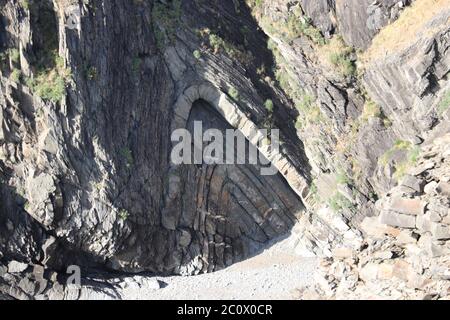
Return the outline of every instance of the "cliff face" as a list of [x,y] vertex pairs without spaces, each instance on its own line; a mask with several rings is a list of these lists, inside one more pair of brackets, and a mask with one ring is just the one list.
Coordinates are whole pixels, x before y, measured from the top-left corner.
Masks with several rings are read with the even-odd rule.
[[401,183],[393,189],[377,203],[377,208],[380,212],[380,217],[366,217],[361,225],[367,246],[357,254],[348,249],[340,248],[335,250],[333,258],[322,261],[316,283],[303,293],[303,298],[356,299],[449,299],[449,242],[449,206],[450,184],[449,170],[450,134],[431,137],[422,147],[422,154],[417,161],[417,165],[409,168],[407,174]]
[[[0,141],[0,257],[3,266],[1,288],[18,287],[12,297],[59,294],[65,289],[55,286],[47,270],[44,274],[46,290],[19,287],[20,279],[6,267],[11,260],[25,264],[22,271],[33,282],[42,269],[63,272],[71,263],[95,270],[189,275],[215,271],[250,256],[270,241],[291,231],[298,237],[298,251],[330,257],[334,248],[361,249],[366,234],[360,224],[365,217],[379,215],[374,203],[400,181],[407,166],[413,166],[417,146],[436,132],[446,132],[448,90],[450,13],[445,1],[308,1],[79,1],[27,1],[1,0]],[[237,129],[253,144],[252,128],[280,128],[282,145],[279,153],[259,145],[259,150],[280,171],[274,176],[262,176],[258,165],[173,165],[170,160],[172,131],[181,127],[193,131],[193,121],[202,121],[204,128]],[[422,20],[411,28],[411,16],[427,7]],[[401,41],[395,41],[398,34],[410,35]]]
[[[243,167],[235,170],[212,166],[173,166],[169,163],[171,148],[170,135],[175,128],[188,127],[191,122],[204,119],[211,123],[229,120],[230,125],[247,125],[253,121],[261,123],[265,117],[262,98],[275,90],[266,86],[253,84],[251,65],[246,71],[240,62],[231,60],[222,52],[215,55],[207,49],[197,61],[192,52],[201,44],[194,31],[197,26],[187,19],[189,11],[212,10],[212,8],[174,8],[177,4],[149,3],[135,4],[125,1],[104,4],[92,3],[81,7],[81,24],[74,29],[67,28],[67,6],[62,3],[31,4],[27,10],[13,2],[6,3],[5,11],[23,15],[21,20],[8,16],[4,18],[12,31],[8,35],[11,46],[22,41],[18,65],[27,64],[36,79],[40,61],[35,35],[42,31],[42,45],[48,45],[52,39],[46,37],[60,35],[53,49],[64,59],[64,69],[71,73],[66,81],[67,91],[61,101],[48,102],[33,95],[23,83],[4,79],[3,99],[9,107],[2,110],[5,124],[12,121],[12,114],[17,113],[17,127],[31,127],[15,138],[6,130],[4,138],[5,164],[13,173],[7,177],[15,191],[10,190],[10,197],[24,197],[22,204],[5,206],[4,212],[13,216],[24,210],[35,219],[44,235],[37,237],[33,250],[11,246],[11,236],[5,233],[5,251],[27,259],[31,258],[29,251],[37,252],[44,241],[52,241],[53,253],[49,253],[49,263],[59,266],[74,258],[84,263],[105,264],[114,269],[141,271],[194,273],[222,267],[243,258],[268,240],[289,230],[303,209],[299,196],[287,186],[281,175],[265,179],[257,173],[257,168]],[[300,143],[291,143],[293,162],[307,178],[307,167]],[[225,95],[232,86],[243,92],[240,105]],[[197,101],[203,101],[202,109],[218,109],[210,115],[190,111]],[[235,48],[235,52],[253,64],[252,52]],[[24,25],[32,26],[35,19],[36,29],[31,28],[31,37],[24,36]],[[227,15],[230,6],[215,8],[215,14]],[[249,48],[256,48],[258,39],[249,37]],[[291,126],[284,131],[295,141],[295,132]],[[179,30],[179,34],[170,34],[169,27]],[[16,160],[8,153],[10,149],[18,156]],[[28,115],[19,107],[26,104]],[[48,10],[49,17],[41,15],[43,10]],[[45,30],[38,30],[39,24],[45,24]],[[26,232],[16,236],[22,239]],[[23,189],[23,194],[13,195]],[[6,216],[5,223],[13,217]]]

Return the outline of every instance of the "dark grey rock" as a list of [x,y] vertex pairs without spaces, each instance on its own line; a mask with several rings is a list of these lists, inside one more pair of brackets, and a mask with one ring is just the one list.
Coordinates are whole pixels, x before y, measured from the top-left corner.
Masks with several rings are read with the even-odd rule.
[[410,175],[406,175],[403,179],[402,178],[401,185],[409,188],[419,193],[422,191],[423,183],[423,181],[415,177]]

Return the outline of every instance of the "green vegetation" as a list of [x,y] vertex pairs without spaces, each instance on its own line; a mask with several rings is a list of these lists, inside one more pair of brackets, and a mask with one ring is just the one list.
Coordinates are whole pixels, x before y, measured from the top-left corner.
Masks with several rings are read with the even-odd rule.
[[317,52],[319,58],[324,65],[329,64],[335,71],[339,73],[345,77],[356,76],[357,70],[355,60],[356,60],[356,56],[354,48],[347,46],[345,42],[341,36],[335,36],[327,42],[326,45],[322,46]]
[[[220,37],[220,36],[216,34],[210,33],[209,29],[204,29],[203,32],[206,32],[209,36],[208,38],[210,46],[213,50],[214,54],[224,51],[230,58],[236,59],[242,63],[246,63],[248,61],[252,59],[251,54],[247,53],[242,46],[236,46]],[[202,33],[202,31],[199,32]]]
[[438,106],[438,111],[439,115],[442,115],[448,108],[449,110],[450,104],[450,90],[448,90],[444,95],[440,102]]
[[370,100],[367,100],[364,106],[364,108],[362,116],[363,121],[367,121],[370,118],[381,118],[383,114],[381,109],[376,103],[369,99]]
[[328,204],[331,209],[335,212],[338,212],[343,210],[347,210],[354,211],[355,207],[353,203],[343,195],[337,191],[336,191],[334,195],[330,198],[328,200]]
[[199,60],[201,57],[201,52],[199,50],[195,50],[193,53],[193,55],[195,58],[195,59]]
[[368,197],[369,195],[369,199],[373,202],[376,202],[379,198],[379,196],[374,191],[370,191]]
[[[244,46],[240,45],[236,45],[221,37],[221,36],[207,28],[197,29],[197,35],[201,38],[205,40],[209,45],[210,50],[216,55],[222,52],[232,59],[239,60],[242,64],[246,64],[254,58],[251,53],[246,51]],[[241,31],[244,35],[244,43],[246,38],[245,33],[250,32],[247,27],[242,27]]]
[[182,0],[174,0],[167,3],[155,2],[152,12],[152,18],[154,30],[158,48],[162,50],[168,45],[174,42],[176,37],[176,32],[181,22],[182,8]]
[[30,6],[29,0],[20,0],[20,3],[21,7],[28,10]]
[[296,129],[302,129],[307,125],[316,124],[324,120],[321,112],[319,108],[316,104],[312,96],[308,94],[304,93],[300,93],[300,96],[297,97],[295,101],[295,105],[297,109],[301,115],[297,118],[296,125]]
[[128,148],[124,148],[121,150],[121,154],[124,159],[126,163],[126,167],[129,168],[131,168],[132,167],[134,163],[134,159],[132,153],[132,151]]
[[18,64],[20,61],[20,53],[18,49],[10,49],[9,51],[9,55],[12,63],[14,64]]
[[93,66],[91,66],[86,69],[86,78],[89,80],[94,80],[96,79],[98,75],[97,68]]
[[15,82],[19,82],[22,74],[20,68],[19,70],[20,58],[20,53],[18,49],[13,48],[1,53],[0,56],[0,66],[3,71],[3,68],[9,69],[9,67],[8,58],[12,63],[12,69],[9,77],[11,81]]
[[300,111],[305,112],[310,109],[313,105],[314,104],[314,100],[312,96],[308,94],[300,93],[300,95],[298,101],[296,101],[296,108]]
[[415,165],[417,162],[420,155],[420,149],[418,146],[408,147],[407,152],[406,159],[403,161],[399,163],[395,164],[395,169],[394,178],[398,181],[407,173],[408,169]]
[[386,166],[392,158],[393,154],[397,151],[402,151],[405,155],[404,160],[394,164],[395,169],[394,178],[398,181],[406,174],[407,170],[416,164],[419,158],[420,154],[420,147],[412,145],[411,142],[401,140],[397,140],[394,144],[392,148],[387,151],[383,156],[379,158],[379,162],[382,166]]
[[264,106],[266,110],[270,113],[274,112],[273,111],[274,105],[272,100],[269,99],[265,101]]
[[406,160],[403,161],[395,165],[395,169],[394,178],[398,181],[403,177],[405,176],[408,170],[409,169],[416,164],[419,158],[421,150],[418,146],[413,146],[408,149],[407,153]]
[[33,82],[33,91],[44,100],[47,100],[55,103],[61,100],[65,93],[65,83],[64,79],[60,76],[53,72],[48,76],[44,74],[36,78],[36,82]]
[[98,182],[94,184],[94,188],[95,188],[97,192],[99,192],[104,189],[104,185],[103,180],[102,182]]
[[320,197],[318,193],[318,189],[316,184],[315,181],[313,181],[310,186],[309,193],[308,197],[312,200],[316,202],[320,202]]
[[[367,122],[370,118],[378,118],[382,120],[384,127],[389,127],[393,124],[392,123],[383,112],[383,111],[380,106],[376,104],[373,100],[370,99],[370,97],[366,97],[366,100],[361,118],[360,120],[363,122]],[[362,123],[358,123],[355,125],[360,126],[361,124]],[[359,128],[356,129],[359,130]]]
[[317,186],[314,181],[313,183],[312,181],[310,188],[310,194],[315,195],[316,195],[318,191]]
[[325,45],[326,41],[320,31],[311,24],[311,19],[303,14],[290,14],[287,21],[287,29],[288,27],[290,38],[294,37],[295,38],[303,35],[307,37],[316,44],[321,45]]
[[338,171],[335,178],[336,178],[336,182],[337,184],[346,185],[351,185],[352,181],[351,180],[343,170],[338,170]]
[[356,67],[354,62],[351,57],[352,53],[353,53],[353,49],[349,47],[346,47],[341,50],[336,52],[331,53],[329,57],[330,62],[334,65],[338,72],[340,72],[343,76],[347,77],[351,76],[355,76],[356,72]]
[[53,53],[54,65],[51,67],[39,66],[37,76],[34,78],[27,78],[26,83],[34,93],[41,97],[44,100],[50,101],[55,103],[61,100],[64,96],[67,82],[70,80],[71,76],[70,70],[64,67],[64,62],[63,58],[59,57],[56,52]]
[[245,1],[250,8],[251,8],[254,13],[260,13],[262,8],[262,6],[264,2],[264,0],[245,0]]
[[239,101],[240,100],[240,96],[238,90],[236,88],[232,87],[230,87],[228,91],[229,96],[235,100],[235,101]]
[[406,162],[402,162],[400,163],[395,165],[395,171],[393,176],[396,181],[399,181],[401,178],[405,176],[407,171],[410,167],[410,165]]
[[118,215],[119,219],[124,221],[128,219],[129,215],[129,212],[127,210],[123,209],[121,209],[120,211],[119,209]]
[[[291,41],[300,37],[304,36],[311,40],[314,43],[321,46],[326,44],[326,40],[318,29],[313,26],[310,18],[305,15],[300,7],[298,6],[290,11],[286,20],[273,21],[269,16],[261,16],[261,23],[264,29],[269,33],[279,35],[286,41]],[[257,5],[254,10],[259,11]]]
[[421,150],[420,147],[416,146],[415,146],[409,150],[408,155],[408,161],[415,164],[418,160],[420,155]]
[[356,70],[354,63],[348,58],[348,55],[341,53],[333,53],[330,57],[331,62],[338,70],[340,72],[345,76],[351,76],[355,74]]
[[263,64],[259,67],[258,67],[256,71],[258,76],[259,76],[263,77],[266,73],[266,68],[264,64]]
[[[36,34],[40,35],[34,44],[36,60],[31,62],[32,66],[33,76],[28,78],[24,79],[27,85],[33,93],[39,96],[44,100],[56,103],[64,97],[67,84],[71,77],[71,73],[69,69],[65,67],[64,60],[58,53],[58,28],[56,15],[50,3],[43,2],[39,7],[39,17],[35,22]],[[13,62],[19,62],[19,51],[14,49],[10,51],[10,56]],[[35,11],[38,9],[34,6],[33,2],[26,1],[25,6],[30,6],[30,10]],[[20,3],[24,6],[24,0]]]
[[11,81],[15,82],[19,82],[22,74],[20,70],[18,69],[14,69],[11,73],[10,77]]
[[297,119],[295,125],[297,129],[303,129],[309,125],[313,125],[327,120],[323,116],[319,107],[315,102],[315,98],[306,92],[301,88],[299,83],[295,76],[290,64],[286,61],[279,51],[275,42],[269,39],[268,44],[268,49],[271,50],[275,59],[276,65],[274,72],[276,80],[285,93],[291,98],[300,114]]
[[379,163],[384,166],[386,166],[392,157],[395,151],[408,151],[411,146],[411,142],[401,140],[397,140],[394,144],[391,149],[390,149],[382,155],[379,159]]
[[135,75],[137,75],[139,72],[141,68],[142,61],[140,57],[136,56],[138,57],[134,57],[132,61],[132,70]]

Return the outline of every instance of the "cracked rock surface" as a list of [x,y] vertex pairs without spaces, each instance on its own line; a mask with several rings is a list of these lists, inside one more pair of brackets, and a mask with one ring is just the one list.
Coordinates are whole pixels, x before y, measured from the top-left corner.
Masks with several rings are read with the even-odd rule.
[[[219,271],[253,256],[284,235],[291,234],[291,254],[336,259],[322,263],[325,276],[315,280],[319,286],[306,293],[305,284],[315,286],[299,272],[298,296],[343,297],[356,287],[357,298],[370,291],[397,298],[448,297],[448,223],[449,169],[446,164],[450,115],[450,41],[450,10],[447,0],[342,0],[256,1],[152,0],[140,1],[42,0],[0,0],[0,299],[30,299],[123,298],[117,288],[157,287],[154,276],[197,275]],[[176,128],[194,132],[194,122],[202,121],[203,129],[236,129],[244,136],[246,145],[257,149],[278,170],[274,176],[261,175],[262,164],[224,165],[176,165],[171,162],[172,133]],[[255,128],[279,128],[281,144],[279,152],[257,142],[252,135]],[[93,289],[86,295],[68,285],[68,266],[80,266],[83,280]],[[400,287],[392,292],[359,286],[381,278]],[[421,261],[419,251],[427,253]]]

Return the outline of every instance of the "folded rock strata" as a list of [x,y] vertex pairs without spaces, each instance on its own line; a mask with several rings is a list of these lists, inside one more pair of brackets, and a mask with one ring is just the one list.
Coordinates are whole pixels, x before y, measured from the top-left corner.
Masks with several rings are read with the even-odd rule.
[[[372,226],[376,234],[398,237],[408,244],[418,231],[425,245],[434,255],[444,252],[448,235],[442,197],[449,194],[448,181],[422,177],[436,168],[435,155],[448,156],[448,150],[425,150],[420,164],[416,166],[420,145],[444,136],[449,130],[448,92],[450,12],[445,0],[385,1],[328,0],[274,1],[111,1],[28,1],[0,0],[0,107],[0,290],[2,298],[78,298],[79,291],[68,291],[66,268],[71,265],[81,265],[83,272],[143,272],[190,275],[215,271],[253,255],[270,241],[289,232],[298,238],[296,251],[308,255],[352,257],[365,248],[367,218],[390,226]],[[279,153],[259,145],[259,150],[279,170],[275,176],[261,176],[259,165],[173,165],[170,160],[172,131],[181,127],[192,131],[193,122],[201,120],[205,128],[238,129],[247,139],[247,144],[256,145],[252,129],[273,127],[281,130],[281,147]],[[367,280],[375,274],[408,273],[409,260],[381,269],[369,263],[362,273]],[[410,179],[397,186],[406,170],[413,168]],[[421,23],[410,22],[416,12],[421,12]],[[398,189],[387,203],[378,201]],[[105,283],[104,294],[113,294]],[[409,36],[396,42],[399,34]],[[349,281],[356,282],[354,273]]]

